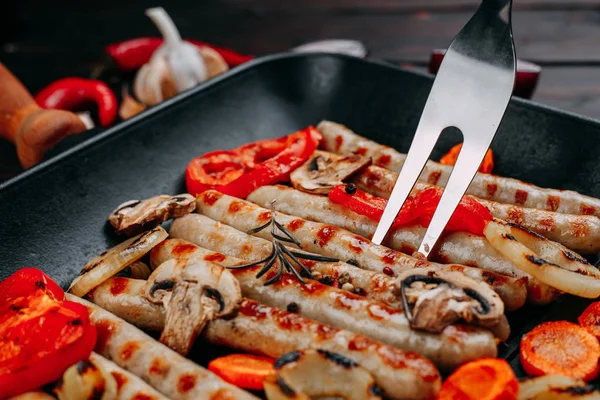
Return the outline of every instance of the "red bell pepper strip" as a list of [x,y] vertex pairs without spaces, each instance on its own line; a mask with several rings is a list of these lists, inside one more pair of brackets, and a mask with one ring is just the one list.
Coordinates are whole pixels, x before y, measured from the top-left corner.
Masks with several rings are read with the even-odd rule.
[[312,126],[282,138],[266,140],[248,144],[232,150],[211,152],[192,160],[186,170],[186,184],[188,192],[192,195],[196,195],[210,189],[215,189],[223,193],[241,198],[245,198],[258,187],[288,180],[290,173],[304,163],[313,154],[322,138],[321,134]]
[[118,105],[116,97],[113,91],[103,82],[98,80],[71,77],[58,80],[43,89],[36,95],[35,99],[38,105],[43,108],[48,109],[74,110],[89,102],[95,103],[98,108],[98,118],[101,126],[106,127],[112,124],[116,118],[118,109]]
[[208,364],[208,369],[220,377],[227,382],[244,389],[257,390],[263,390],[264,380],[270,375],[275,373],[274,364],[275,360],[266,357],[262,357],[246,354],[233,354],[215,359]]
[[59,379],[67,368],[81,360],[88,358],[95,345],[97,336],[95,326],[90,322],[87,309],[82,305],[64,300],[64,292],[48,277],[43,272],[33,269],[23,269],[0,283],[0,397],[12,397],[33,390]]
[[[443,191],[439,188],[431,187],[409,197],[392,225],[392,229],[404,226],[418,224],[428,228]],[[350,185],[342,185],[334,188],[328,196],[332,202],[345,206],[351,210],[372,220],[378,222],[382,216],[387,200],[362,191]],[[484,206],[469,197],[463,197],[445,229],[447,231],[465,231],[481,236],[486,225],[492,218],[490,211]]]
[[[149,61],[154,52],[163,42],[163,38],[148,37],[144,37],[111,44],[105,47],[105,51],[115,62],[120,69],[124,71],[130,71],[138,69]],[[229,66],[233,67],[249,61],[255,57],[241,54],[231,50],[195,40],[186,39],[186,41],[200,47],[207,47],[211,48],[220,54]]]

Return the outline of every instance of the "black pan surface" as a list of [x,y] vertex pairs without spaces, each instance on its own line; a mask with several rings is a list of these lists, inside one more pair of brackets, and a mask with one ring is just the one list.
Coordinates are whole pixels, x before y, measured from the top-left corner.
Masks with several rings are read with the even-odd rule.
[[[309,54],[285,54],[260,59],[204,84],[107,131],[102,134],[0,186],[0,280],[22,267],[40,267],[65,288],[86,262],[117,242],[107,225],[106,218],[112,209],[125,200],[149,197],[161,193],[175,194],[185,190],[183,172],[190,159],[211,150],[235,147],[245,142],[284,135],[324,119],[339,122],[372,139],[404,151],[408,149],[432,82],[429,76],[378,63],[336,55]],[[541,186],[575,190],[600,198],[600,163],[596,160],[600,150],[600,123],[522,100],[513,99],[492,146],[496,157],[495,173],[528,181]],[[523,375],[518,362],[519,337],[540,322],[547,319],[574,319],[589,302],[565,296],[552,306],[522,309],[510,317],[513,334],[508,343],[500,345],[500,354],[509,360],[519,375]],[[451,133],[443,136],[432,157],[437,159],[460,139]]]

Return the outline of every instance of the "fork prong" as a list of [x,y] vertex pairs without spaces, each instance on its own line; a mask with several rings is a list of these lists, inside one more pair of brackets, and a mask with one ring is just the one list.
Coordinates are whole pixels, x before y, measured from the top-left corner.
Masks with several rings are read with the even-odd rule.
[[475,140],[465,141],[457,159],[455,166],[451,174],[448,182],[421,244],[418,251],[427,257],[431,251],[451,217],[475,175],[483,159],[491,141],[480,137],[480,140]]
[[382,243],[387,233],[413,188],[425,165],[440,135],[442,130],[428,123],[433,120],[422,117],[407,156],[394,187],[372,239],[373,243],[378,244]]

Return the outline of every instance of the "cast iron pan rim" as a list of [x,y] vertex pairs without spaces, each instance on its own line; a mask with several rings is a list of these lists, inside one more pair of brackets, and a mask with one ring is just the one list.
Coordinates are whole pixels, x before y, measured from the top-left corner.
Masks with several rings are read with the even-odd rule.
[[[0,191],[7,191],[15,188],[33,176],[46,173],[77,153],[94,145],[124,132],[128,128],[166,109],[175,105],[200,92],[214,87],[225,80],[232,79],[262,65],[288,59],[324,58],[337,59],[343,59],[351,62],[369,64],[391,70],[402,71],[433,82],[433,75],[426,73],[402,68],[384,61],[367,60],[341,54],[323,53],[295,53],[287,52],[260,57],[243,64],[194,88],[179,94],[168,100],[128,120],[124,121],[69,149],[64,152],[29,169],[9,180],[0,184]],[[537,109],[564,119],[570,119],[585,122],[600,127],[600,121],[590,118],[531,101],[513,97],[510,104],[514,107],[525,109]]]

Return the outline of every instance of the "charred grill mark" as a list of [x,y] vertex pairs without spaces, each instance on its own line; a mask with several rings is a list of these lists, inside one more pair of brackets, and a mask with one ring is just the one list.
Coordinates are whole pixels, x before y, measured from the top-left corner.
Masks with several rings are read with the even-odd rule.
[[544,236],[533,231],[532,231],[529,229],[518,224],[511,222],[506,222],[506,225],[519,229],[525,232],[530,235],[534,236],[539,239],[546,240],[548,239],[544,237]]
[[321,349],[317,349],[317,352],[325,358],[330,360],[336,364],[342,367],[347,369],[351,369],[356,367],[359,365],[355,361],[348,358],[342,355],[325,350]]
[[214,191],[208,191],[199,195],[199,199],[209,206],[213,206],[223,195],[221,193]]
[[[195,251],[196,251],[197,247],[196,245],[189,243],[177,243],[173,248],[171,252],[176,258],[180,258],[186,256]],[[162,242],[159,246],[163,243],[165,243],[166,242]]]
[[369,393],[375,396],[383,397],[384,395],[384,393],[382,389],[375,383],[374,383],[370,385],[368,389]]
[[398,254],[397,252],[391,249],[387,249],[386,248],[385,253],[382,257],[382,261],[387,264],[394,264]]
[[439,180],[441,176],[441,171],[434,171],[430,173],[427,179],[427,182],[432,185],[436,185]]
[[147,395],[143,393],[136,393],[132,399],[133,400],[156,400],[156,397]]
[[598,389],[596,385],[592,384],[588,384],[584,386],[575,387],[561,388],[555,388],[550,390],[559,393],[570,394],[576,396],[582,396],[587,395],[592,393]]
[[347,264],[355,266],[358,266],[358,262],[354,259],[350,259],[346,261]]
[[35,282],[35,286],[40,289],[45,290],[47,286],[45,282],[43,280],[39,280]]
[[225,260],[226,258],[226,256],[224,254],[215,252],[207,255],[204,258],[204,260],[212,262],[221,262]]
[[276,360],[274,367],[275,369],[279,369],[286,365],[290,363],[295,362],[301,357],[302,353],[298,351],[294,351],[285,354]]
[[575,237],[584,237],[588,235],[589,231],[589,227],[585,220],[583,218],[579,217],[573,220],[571,224],[571,229]]
[[181,375],[179,379],[177,384],[177,388],[180,393],[184,394],[188,392],[193,389],[196,385],[197,378],[196,374],[188,373]]
[[9,308],[11,311],[19,313],[25,307],[19,305],[11,304],[9,307]]
[[166,361],[160,358],[155,358],[151,363],[149,370],[150,374],[158,375],[161,376],[166,377],[169,372],[171,367],[170,366]]
[[533,263],[537,265],[541,265],[550,264],[550,263],[543,259],[532,255],[525,255],[526,259]]
[[78,326],[82,325],[83,322],[82,321],[80,318],[76,318],[68,322],[69,325],[74,326]]
[[90,370],[94,371],[98,368],[92,363],[88,360],[82,360],[78,362],[76,367],[79,375],[83,375],[86,371]]
[[553,217],[551,216],[547,216],[545,217],[540,219],[539,222],[540,225],[545,232],[551,232],[555,227],[555,222]]
[[501,236],[502,238],[507,239],[512,241],[516,241],[516,238],[512,235],[507,233],[503,233]]
[[342,145],[343,145],[344,139],[342,135],[337,135],[335,138],[335,150],[338,151],[339,151]]
[[102,320],[95,323],[97,334],[97,340],[95,349],[98,353],[102,353],[106,346],[112,335],[113,330],[117,327],[110,321]]
[[581,257],[577,254],[568,250],[563,250],[562,253],[567,259],[585,264],[589,264],[589,262],[585,259]]
[[163,281],[158,281],[151,287],[150,292],[150,296],[154,296],[155,292],[158,290],[172,290],[175,284],[175,281],[171,280],[165,280]]
[[594,206],[587,205],[582,203],[581,205],[580,203],[580,214],[585,215],[594,215],[596,212],[596,210]]
[[284,394],[285,395],[290,398],[295,397],[295,392],[282,378],[278,377],[277,378],[276,382]]
[[554,211],[555,211],[559,208],[560,204],[560,198],[556,196],[552,195],[548,195],[546,205],[547,210]]
[[117,371],[110,372],[113,377],[117,385],[117,393],[121,392],[123,386],[128,382],[128,378],[123,374]]
[[212,298],[216,300],[219,305],[219,312],[223,311],[225,307],[225,303],[223,298],[219,291],[215,289],[211,288],[206,288],[206,293]]
[[317,237],[317,243],[320,247],[324,247],[337,233],[338,228],[331,226],[327,225],[320,228],[316,235]]
[[260,222],[266,222],[270,220],[271,218],[271,212],[269,211],[263,211],[258,215],[257,220]]
[[507,221],[510,222],[518,224],[522,224],[524,220],[524,212],[521,208],[514,206],[512,206],[508,208],[507,215]]
[[528,196],[528,194],[526,191],[519,189],[517,189],[515,193],[515,203],[520,205],[524,205],[527,200]]
[[359,147],[353,152],[361,156],[365,156],[367,152],[367,148],[363,147]]
[[357,335],[348,343],[348,349],[352,351],[362,351],[366,349],[371,345],[375,343],[366,337]]
[[133,342],[127,342],[123,347],[120,352],[120,355],[121,359],[125,360],[129,360],[132,356],[139,348],[139,343],[135,342],[131,341]]
[[386,154],[382,154],[377,161],[377,165],[384,167],[388,166],[391,162],[391,156]]
[[365,247],[369,242],[365,239],[359,236],[355,236],[351,238],[349,243],[349,247],[354,253],[359,254],[363,252]]
[[229,204],[228,211],[228,213],[231,214],[235,214],[237,213],[245,207],[244,201],[234,200]]
[[222,388],[217,391],[210,396],[210,400],[232,400],[234,397],[230,390],[226,388]]
[[291,231],[295,231],[303,227],[305,223],[305,221],[301,219],[298,218],[291,221],[287,224],[287,226],[290,230]]
[[110,293],[115,296],[120,294],[126,291],[128,284],[128,278],[120,277],[114,277],[111,282],[110,289]]
[[491,198],[494,196],[498,188],[498,185],[494,183],[487,183],[486,185],[486,189],[488,197]]

